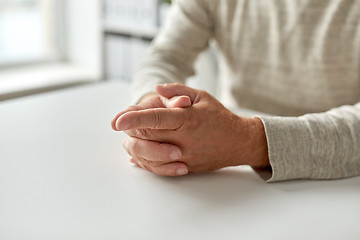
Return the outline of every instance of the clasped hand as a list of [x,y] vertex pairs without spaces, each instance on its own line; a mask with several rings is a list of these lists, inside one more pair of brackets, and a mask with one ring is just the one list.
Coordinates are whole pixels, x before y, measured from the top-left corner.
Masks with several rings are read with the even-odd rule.
[[263,125],[259,118],[246,118],[235,115],[209,94],[200,90],[196,90],[180,84],[166,84],[155,87],[157,92],[146,95],[138,104],[130,107],[116,115],[112,122],[112,128],[117,131],[123,131],[130,137],[123,142],[124,147],[131,157],[131,162],[153,173],[165,176],[177,176],[189,173],[212,171],[224,167],[242,165],[250,165],[256,167],[260,167],[269,165],[266,140]]

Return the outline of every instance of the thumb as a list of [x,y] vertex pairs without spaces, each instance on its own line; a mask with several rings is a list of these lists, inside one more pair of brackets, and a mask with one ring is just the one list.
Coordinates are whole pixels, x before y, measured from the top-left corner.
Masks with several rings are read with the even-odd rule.
[[191,99],[187,96],[176,96],[170,99],[163,97],[161,97],[162,100],[165,107],[168,108],[183,108],[190,107],[192,104]]
[[160,84],[156,86],[156,90],[160,95],[169,99],[170,99],[176,96],[188,96],[191,100],[191,101],[193,104],[198,96],[198,91],[195,89],[194,89],[182,84],[174,83],[176,84]]

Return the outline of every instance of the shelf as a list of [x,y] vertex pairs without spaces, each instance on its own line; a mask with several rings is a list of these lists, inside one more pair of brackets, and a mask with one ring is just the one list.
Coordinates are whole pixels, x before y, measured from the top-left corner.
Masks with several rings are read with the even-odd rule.
[[63,63],[53,63],[49,64],[46,64],[34,66],[30,66],[22,68],[17,68],[0,71],[0,101],[46,91],[58,89],[70,86],[73,86],[87,83],[96,82],[100,77],[96,71],[92,71],[89,67]]
[[125,26],[121,26],[121,25],[108,22],[104,22],[103,25],[103,29],[105,33],[115,34],[126,35],[144,38],[151,39],[153,39],[156,35],[158,33],[159,29],[154,27],[154,28],[149,27],[143,28],[145,27]]

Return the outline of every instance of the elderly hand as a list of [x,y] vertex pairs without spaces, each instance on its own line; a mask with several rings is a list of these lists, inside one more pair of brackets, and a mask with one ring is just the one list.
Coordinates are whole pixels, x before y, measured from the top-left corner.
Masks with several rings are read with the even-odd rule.
[[[151,163],[156,163],[156,172],[161,175],[169,176],[174,175],[183,175],[188,173],[186,164],[180,162],[167,164],[165,163],[181,158],[181,151],[179,147],[169,144],[150,141],[140,141],[140,139],[132,138],[132,137],[123,143],[125,148],[132,157],[130,161],[140,167],[150,170],[152,169],[146,167]],[[182,108],[191,106],[191,99],[187,96],[175,96],[171,98],[166,98],[155,92],[146,95],[140,100],[138,104],[129,107],[115,116],[111,123],[112,128],[117,131],[116,122],[118,118],[128,112],[148,109],[165,108]],[[142,155],[136,154],[138,148],[150,149],[147,151],[141,151],[146,153]],[[139,128],[135,130],[139,132],[138,135],[147,130]],[[146,161],[146,164],[141,164]]]
[[157,92],[167,99],[178,99],[187,95],[191,101],[191,107],[186,104],[177,104],[177,107],[165,108],[151,108],[136,107],[118,114],[113,121],[113,128],[119,131],[124,131],[131,137],[125,141],[124,146],[131,156],[134,163],[150,171],[160,175],[172,176],[183,175],[189,172],[201,172],[214,170],[229,166],[246,165],[257,167],[268,166],[267,145],[263,125],[260,119],[239,117],[228,110],[214,98],[206,92],[197,90],[178,84],[158,85]]

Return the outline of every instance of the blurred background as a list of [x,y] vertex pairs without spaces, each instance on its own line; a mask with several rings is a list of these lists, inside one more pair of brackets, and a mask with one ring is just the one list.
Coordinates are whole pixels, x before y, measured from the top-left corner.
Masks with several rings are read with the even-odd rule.
[[[0,101],[6,100],[43,92],[102,81],[122,81],[130,84],[133,75],[138,68],[151,42],[167,19],[171,6],[171,0],[26,0],[0,0]],[[197,75],[189,79],[189,85],[207,90],[212,93],[216,93],[215,79],[216,75],[216,51],[212,48],[200,55],[196,65]]]

